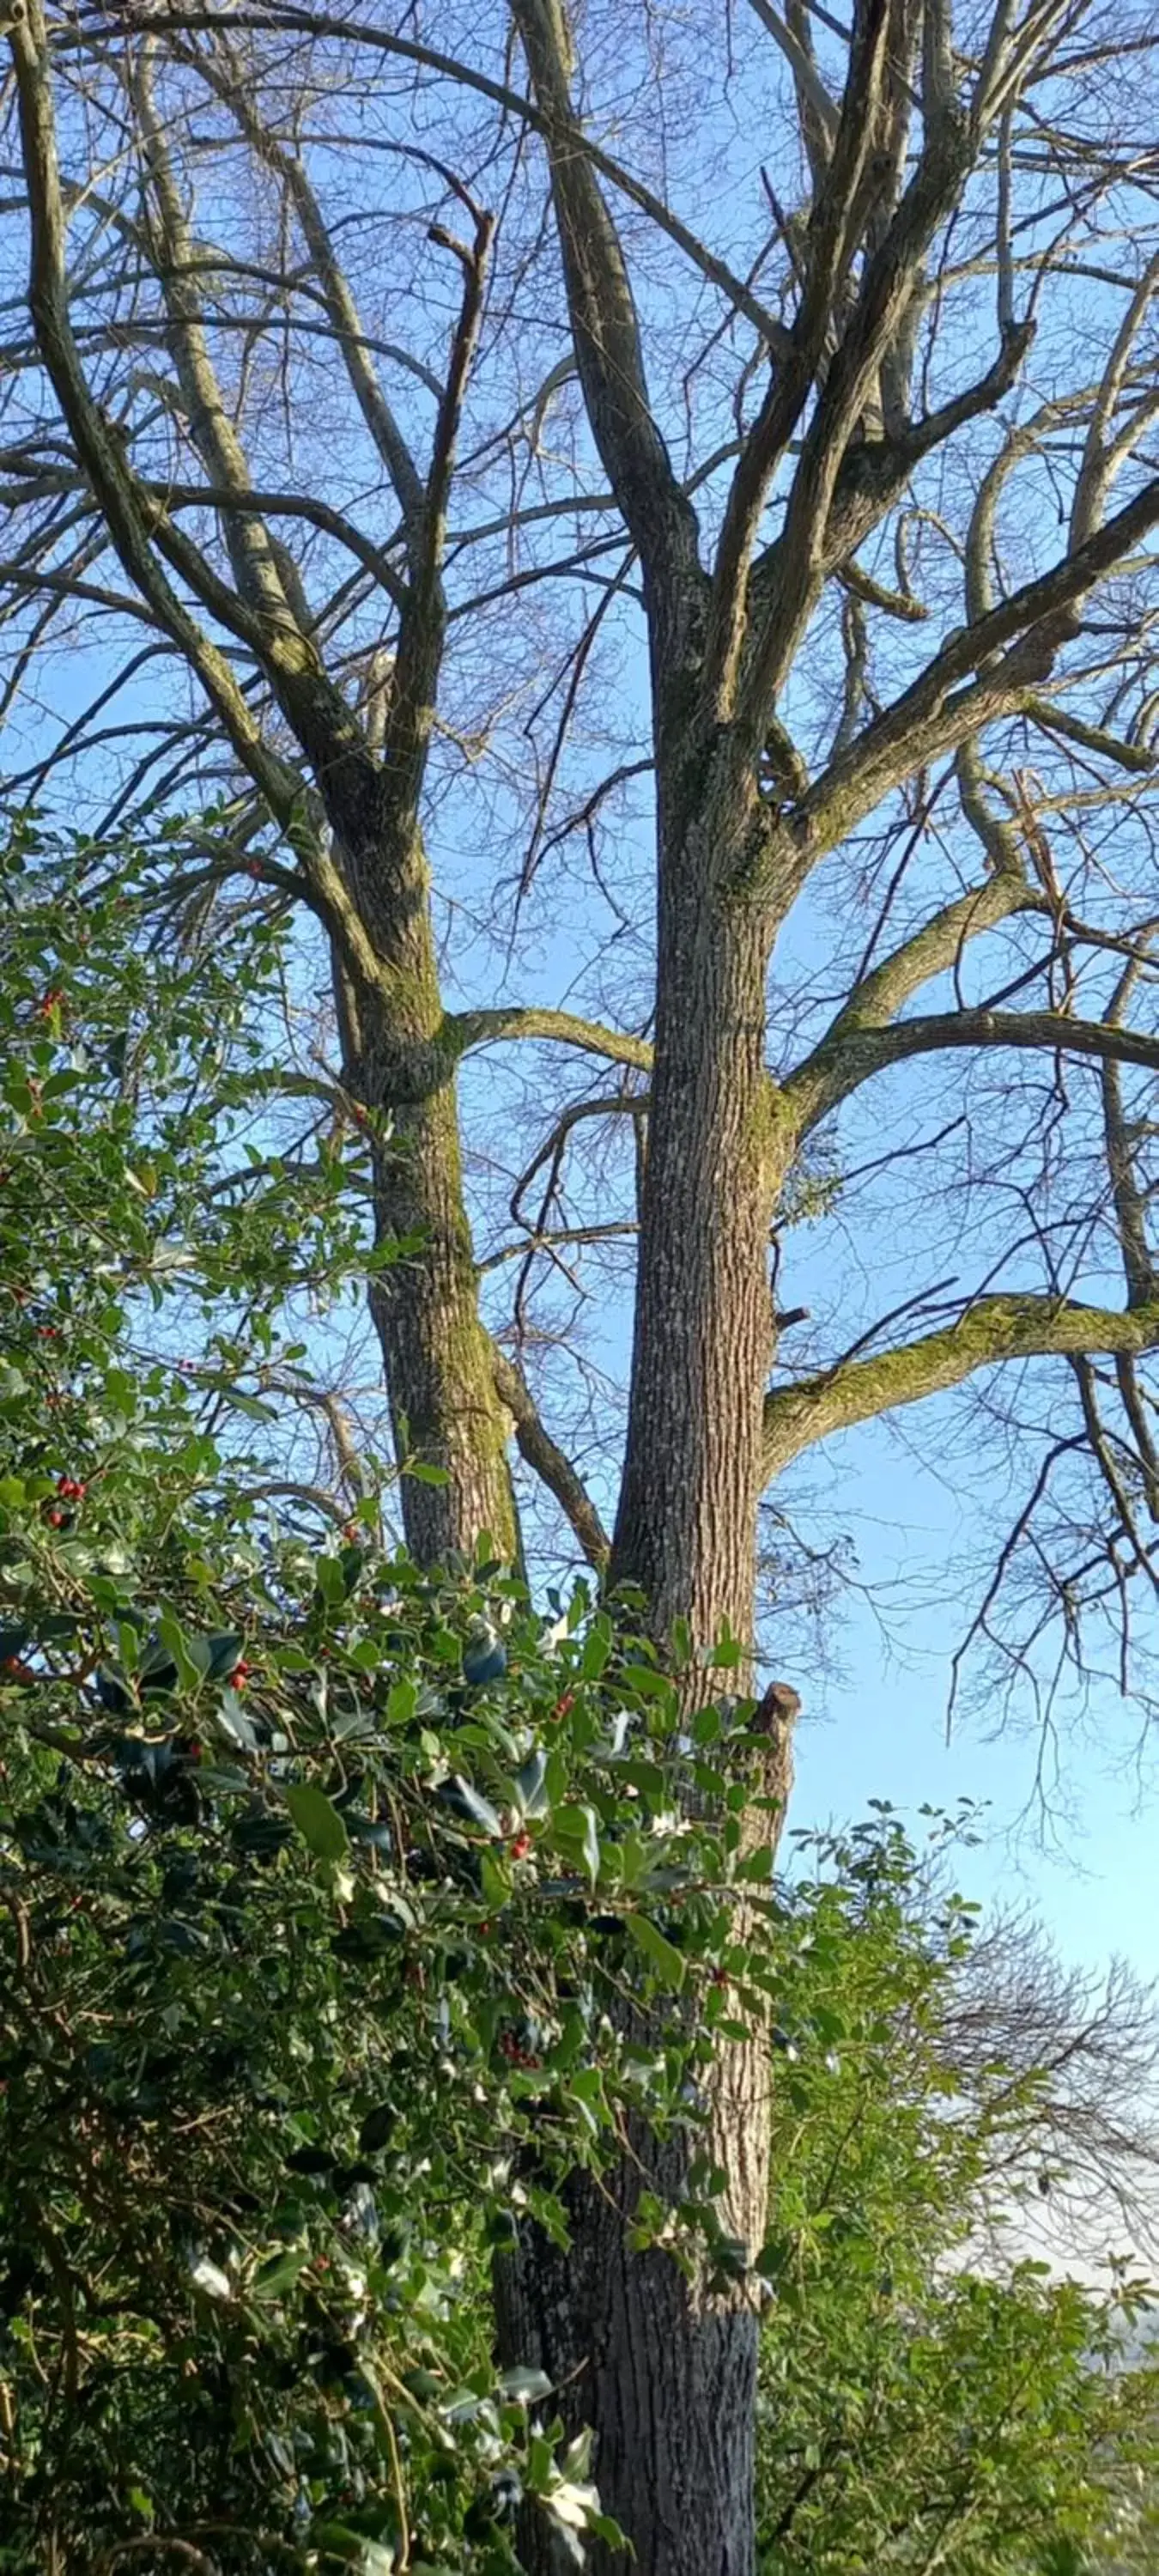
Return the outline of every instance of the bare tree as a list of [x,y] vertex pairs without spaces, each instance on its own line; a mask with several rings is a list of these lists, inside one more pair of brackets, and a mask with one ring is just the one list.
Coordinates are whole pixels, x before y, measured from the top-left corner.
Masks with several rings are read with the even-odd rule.
[[[1144,1361],[1159,1341],[1152,1249],[1155,623],[1157,236],[1153,16],[1083,1],[857,0],[850,22],[809,0],[632,13],[597,0],[573,29],[558,0],[440,9],[431,43],[414,8],[76,6],[9,0],[2,592],[16,799],[83,793],[98,826],[216,807],[199,832],[175,836],[170,897],[296,904],[330,957],[338,1054],[328,1093],[367,1135],[376,1229],[413,1247],[369,1286],[398,1452],[446,1473],[403,1485],[407,1538],[423,1558],[518,1536],[508,1437],[600,1575],[640,1587],[655,1634],[753,1642],[759,1501],[797,1458],[846,1428],[970,1382],[1013,1442],[1025,1486],[975,1622],[1033,1682],[1048,1636],[1081,1662],[1101,1620],[1130,1685],[1128,1603],[1155,1586],[1159,1463]],[[600,2485],[648,2576],[748,2576],[756,2325],[749,2297],[629,2252],[625,2226],[642,2168],[679,2198],[680,2157],[638,2138],[613,2201],[577,2194],[570,2264],[531,2239],[506,2288],[506,2328],[596,2427]],[[616,1300],[632,1259],[635,1337],[613,1530],[552,1414],[552,1349],[592,1283]],[[937,1174],[906,1237],[903,1294],[872,1225],[861,1241],[879,1302],[837,1292],[784,1368],[786,1228],[803,1211],[853,1224],[858,1172]],[[759,2031],[721,2052],[713,2117],[725,2224],[753,2251],[764,2233],[767,2074]],[[512,1151],[469,1062],[531,1049]],[[599,1342],[582,1343],[592,1449],[606,1423]],[[473,1104],[491,1167],[464,1184],[462,1103]],[[510,1213],[479,1249],[473,1229],[507,1166]],[[788,1792],[788,1727],[769,1731],[766,1788]]]
[[991,2129],[995,2149],[987,2183],[989,2214],[1001,2227],[1016,2206],[1034,2209],[1038,2231],[1061,2261],[1103,2261],[1111,2253],[1151,2260],[1159,2230],[1159,2125],[1156,2096],[1159,2037],[1154,1994],[1118,1959],[1103,1974],[1067,1967],[1030,1917],[1004,1914],[985,1926],[948,1982],[939,2047]]

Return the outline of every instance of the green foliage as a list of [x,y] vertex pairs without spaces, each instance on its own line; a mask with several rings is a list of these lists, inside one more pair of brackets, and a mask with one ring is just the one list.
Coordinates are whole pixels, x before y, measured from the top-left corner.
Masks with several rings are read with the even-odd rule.
[[[582,2444],[560,2455],[547,2387],[533,2371],[498,2379],[489,2351],[485,2268],[526,2212],[560,2230],[559,2177],[612,2151],[621,2107],[690,2124],[720,1960],[731,1939],[736,1828],[686,1830],[691,1766],[671,1682],[579,1589],[549,1628],[494,1562],[434,1580],[380,1545],[374,1493],[341,1525],[284,1471],[294,1300],[306,1283],[334,1290],[361,1255],[356,1182],[338,1154],[299,1148],[290,1189],[255,1069],[254,1019],[273,1003],[281,965],[277,924],[234,918],[208,958],[169,964],[147,944],[147,869],[92,882],[84,906],[57,899],[49,851],[12,852],[3,939],[5,1066],[0,1104],[0,1267],[6,1304],[0,1478],[0,2567],[104,2568],[125,2543],[180,2536],[227,2572],[267,2565],[499,2570],[512,2564],[507,2527],[520,2492],[539,2497],[573,2547],[601,2522]],[[632,2051],[608,2009],[629,1969],[632,1991],[657,1997],[650,2045]],[[493,1630],[505,1647],[501,1686],[470,1687],[464,1652]],[[688,2204],[677,2249],[691,2263],[708,2213]],[[745,1703],[717,1723],[743,1736]]]
[[957,2576],[1047,2576],[1154,2564],[1159,2453],[1159,2368],[1129,2365],[1132,2337],[1149,2309],[1143,2287],[1121,2270],[1103,2294],[1054,2277],[1037,2261],[1005,2259],[986,2228],[999,2199],[1011,2210],[1008,2146],[1020,2131],[1033,2081],[1016,2083],[1002,2065],[957,2069],[945,2036],[950,1994],[971,1934],[969,1908],[931,1900],[904,1838],[885,1816],[823,1853],[825,1875],[797,1889],[798,1935],[783,1952],[773,2149],[773,2222],[759,2267],[770,2289],[761,2336],[760,2565],[765,2576],[860,2576],[860,2571],[950,2569]]

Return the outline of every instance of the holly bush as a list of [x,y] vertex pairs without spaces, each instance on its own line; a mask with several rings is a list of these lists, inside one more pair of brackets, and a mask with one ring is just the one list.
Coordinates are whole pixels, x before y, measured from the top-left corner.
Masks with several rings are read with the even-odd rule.
[[[215,2569],[354,2564],[369,2572],[507,2568],[518,2500],[537,2498],[576,2557],[601,2518],[583,2443],[561,2450],[546,2382],[531,2368],[499,2375],[490,2354],[486,2269],[527,2215],[559,2233],[561,2176],[614,2154],[624,2111],[695,2125],[696,2075],[733,1993],[722,1962],[767,1975],[756,1949],[734,1956],[741,1788],[729,1778],[752,1703],[717,1698],[736,1650],[724,1647],[694,1719],[649,1646],[579,1589],[543,1613],[489,1552],[434,1577],[389,1545],[372,1467],[345,1506],[294,1474],[294,1390],[312,1357],[302,1298],[338,1295],[367,1269],[359,1123],[304,1087],[308,1132],[286,1144],[286,1102],[263,1071],[260,1024],[283,996],[288,962],[276,906],[238,907],[191,948],[155,942],[149,854],[69,850],[27,826],[9,847],[2,924],[5,1060],[0,1101],[0,1623],[0,2566],[100,2568],[194,2552]],[[736,2265],[705,2197],[684,2205],[676,2254]],[[652,1996],[646,2044],[626,2038],[621,1994]],[[765,1856],[748,1914],[777,1913]],[[715,1825],[688,1823],[692,1789]]]

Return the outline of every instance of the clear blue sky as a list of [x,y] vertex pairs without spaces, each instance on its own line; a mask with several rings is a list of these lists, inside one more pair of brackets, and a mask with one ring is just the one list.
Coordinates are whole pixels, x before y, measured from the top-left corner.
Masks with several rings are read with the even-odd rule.
[[845,1439],[832,1466],[858,1546],[861,1575],[881,1585],[884,1609],[900,1593],[892,1640],[861,1600],[848,1601],[835,1633],[839,1671],[830,1679],[795,1675],[808,1703],[799,1733],[793,1823],[806,1827],[855,1819],[875,1797],[889,1800],[920,1837],[922,1803],[953,1811],[961,1797],[984,1803],[982,1848],[955,1853],[955,1875],[964,1893],[984,1901],[1034,1909],[1067,1960],[1097,1967],[1116,1953],[1129,1959],[1145,1977],[1159,1979],[1159,1748],[1138,1759],[1139,1717],[1112,1692],[1096,1693],[1081,1731],[1061,1729],[1046,1816],[1035,1795],[1039,1740],[1029,1723],[993,1733],[984,1710],[959,1716],[947,1741],[945,1718],[951,1650],[963,1627],[963,1601],[953,1591],[952,1533],[939,1491],[880,1427]]

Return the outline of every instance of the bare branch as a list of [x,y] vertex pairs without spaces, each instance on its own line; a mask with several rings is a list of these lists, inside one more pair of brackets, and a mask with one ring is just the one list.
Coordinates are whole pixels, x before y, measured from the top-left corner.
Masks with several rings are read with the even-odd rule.
[[652,1069],[653,1049],[648,1041],[566,1012],[514,1005],[450,1014],[444,1023],[448,1042],[459,1055],[483,1046],[522,1040],[553,1042],[645,1071]]
[[[866,1026],[858,1013],[852,1016],[839,1039],[834,1032],[814,1057],[785,1083],[786,1095],[806,1101],[811,1124],[862,1083],[885,1068],[923,1053],[961,1049],[1018,1049],[1092,1058],[1105,1062],[1137,1065],[1159,1073],[1159,1038],[1103,1022],[1083,1021],[1062,1012],[1044,1010],[1010,1013],[986,1009],[965,1010],[921,1016],[877,1028]],[[966,916],[971,898],[963,898],[961,910]],[[982,888],[979,901],[991,890]]]
[[522,1374],[498,1344],[491,1344],[496,1391],[512,1416],[519,1453],[556,1499],[587,1560],[601,1575],[605,1571],[610,1554],[610,1541],[597,1512],[577,1472],[546,1430]]
[[768,1394],[765,1399],[763,1468],[768,1482],[801,1451],[836,1432],[951,1388],[976,1372],[1004,1362],[1052,1356],[1139,1354],[1159,1347],[1159,1304],[1126,1313],[1033,1294],[980,1296],[953,1324],[875,1357],[853,1359]]
[[[1019,707],[1029,682],[1045,677],[1063,640],[1075,631],[1078,608],[1098,583],[1130,557],[1159,521],[1159,479],[1151,479],[1127,505],[1070,554],[948,641],[923,676],[863,732],[856,743],[816,781],[801,805],[800,830],[816,850],[833,847],[907,772],[952,748],[995,717]],[[986,673],[971,686],[961,686],[975,670]]]
[[583,146],[569,91],[569,43],[561,0],[512,0],[512,13],[524,46],[539,107],[544,120],[579,372],[595,440],[641,560],[652,581],[687,575],[697,564],[697,525],[694,511],[678,483],[649,403],[637,318],[621,245]]

